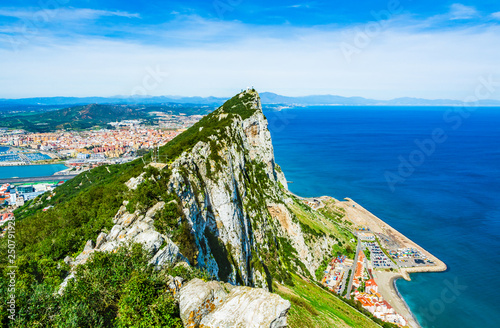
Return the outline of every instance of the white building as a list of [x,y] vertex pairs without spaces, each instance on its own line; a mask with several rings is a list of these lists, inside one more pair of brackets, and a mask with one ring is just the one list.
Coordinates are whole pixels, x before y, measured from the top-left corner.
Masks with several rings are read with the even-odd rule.
[[23,206],[25,202],[23,197],[17,197],[16,203],[14,203],[18,206]]
[[16,192],[11,192],[10,195],[10,199],[9,204],[11,205],[15,205],[17,202],[17,196]]

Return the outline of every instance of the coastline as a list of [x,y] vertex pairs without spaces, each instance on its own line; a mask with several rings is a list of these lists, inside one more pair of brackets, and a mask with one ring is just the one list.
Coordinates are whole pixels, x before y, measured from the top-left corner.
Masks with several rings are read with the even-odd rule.
[[416,328],[422,328],[415,315],[411,310],[409,306],[400,293],[396,285],[396,280],[402,278],[410,282],[410,273],[427,272],[442,272],[447,270],[446,264],[426,250],[373,214],[351,199],[346,197],[344,201],[340,201],[330,196],[326,196],[307,198],[296,195],[289,191],[292,194],[302,200],[309,200],[313,199],[318,200],[323,204],[316,208],[322,208],[325,201],[334,200],[337,207],[345,210],[345,215],[344,219],[349,221],[359,227],[367,227],[373,232],[388,235],[402,245],[418,249],[435,264],[432,266],[426,266],[406,268],[401,268],[396,272],[373,270],[372,273],[379,287],[379,291],[385,300],[400,314],[407,320],[409,327]]
[[410,281],[410,273],[425,272],[442,272],[447,270],[447,265],[425,249],[411,240],[407,237],[398,231],[351,199],[346,197],[344,202],[336,200],[336,205],[346,210],[346,218],[356,225],[368,227],[372,232],[386,234],[394,238],[403,245],[419,249],[425,255],[434,262],[435,266],[428,266],[405,268],[401,268],[399,269],[403,279]]
[[[387,272],[374,270],[372,271],[376,281],[379,286],[379,290],[382,295],[396,311],[406,318],[410,327],[421,328],[415,315],[398,290],[396,284],[396,280],[402,278],[411,282],[410,273],[425,272],[442,272],[447,270],[446,264],[426,250],[373,214],[351,199],[346,197],[344,201],[335,200],[337,206],[344,209],[346,213],[346,219],[361,227],[368,227],[372,232],[379,233],[389,236],[402,245],[420,250],[429,259],[434,262],[434,266],[428,266],[405,268],[399,268],[398,272]],[[334,199],[329,196],[328,199]]]
[[404,304],[410,315],[417,327],[421,327],[415,315],[411,310],[408,304],[401,294],[400,293],[397,287],[396,282],[399,278],[400,277],[393,277],[392,280],[392,287],[395,291],[398,296],[398,297]]
[[379,292],[388,303],[395,309],[397,313],[401,314],[408,322],[408,326],[414,328],[421,328],[416,317],[404,299],[399,292],[396,285],[396,280],[404,277],[399,273],[393,272],[389,272],[373,271],[374,278],[377,283],[379,287]]

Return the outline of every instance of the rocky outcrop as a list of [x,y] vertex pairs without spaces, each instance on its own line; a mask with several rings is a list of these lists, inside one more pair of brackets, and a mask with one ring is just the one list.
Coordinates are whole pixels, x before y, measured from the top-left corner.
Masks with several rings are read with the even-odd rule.
[[138,185],[142,183],[144,180],[144,173],[143,173],[137,177],[134,177],[132,178],[124,184],[131,190],[133,190],[137,189]]
[[181,317],[185,327],[198,328],[198,327],[215,328],[252,327],[279,328],[288,326],[286,317],[291,304],[277,295],[260,288],[236,287],[229,284],[214,281],[204,282],[199,279],[194,279],[183,286],[178,294]]
[[[269,288],[265,266],[281,265],[281,262],[269,263],[262,259],[261,253],[267,254],[275,251],[282,252],[278,244],[280,239],[283,244],[291,244],[296,251],[296,259],[291,260],[301,273],[304,267],[312,276],[323,259],[323,253],[334,243],[334,239],[328,237],[308,243],[298,222],[293,222],[290,214],[285,205],[292,201],[286,191],[287,184],[283,173],[275,162],[272,142],[267,121],[261,110],[260,99],[256,92],[248,91],[238,95],[247,108],[247,116],[234,116],[228,125],[216,135],[211,136],[209,141],[200,141],[189,151],[183,153],[171,165],[170,191],[177,194],[182,203],[183,212],[189,223],[195,236],[198,250],[197,263],[219,279],[235,284]],[[225,105],[212,114],[212,120],[219,122],[227,118],[235,105]],[[314,253],[319,246],[320,256],[316,257]],[[221,242],[221,246],[213,243],[214,238]],[[280,253],[284,257],[290,257],[290,254]]]
[[[113,220],[115,224],[108,234],[101,232],[98,236],[95,243],[91,240],[87,241],[83,251],[74,259],[66,258],[65,262],[71,266],[73,273],[76,266],[86,263],[92,254],[99,251],[110,252],[114,251],[118,248],[129,243],[141,243],[151,256],[150,264],[154,265],[158,269],[164,266],[173,264],[179,261],[189,262],[179,251],[179,247],[166,236],[161,234],[155,230],[153,223],[153,219],[157,212],[163,208],[165,204],[164,202],[159,202],[149,209],[144,216],[137,213],[130,213],[126,211],[125,203],[118,211]],[[59,293],[62,293],[69,280],[73,279],[74,275],[72,272],[63,282],[60,287]]]
[[[166,187],[182,214],[178,224],[187,222],[187,232],[192,238],[187,238],[195,250],[191,254],[192,264],[204,270],[222,282],[213,281],[208,283],[195,279],[181,287],[182,281],[172,278],[168,285],[179,301],[182,320],[187,327],[286,327],[286,316],[291,304],[277,295],[268,292],[272,287],[272,280],[284,281],[291,279],[290,272],[303,274],[312,278],[324,256],[335,242],[333,237],[316,233],[312,236],[302,229],[303,225],[290,211],[288,205],[295,202],[288,193],[285,176],[275,161],[268,123],[262,111],[259,96],[255,91],[249,90],[235,97],[207,117],[206,124],[189,131],[196,142],[189,143],[185,150],[169,158],[170,163],[153,166],[169,174],[146,177],[145,171],[125,183],[132,194],[142,182],[165,178],[161,185]],[[179,246],[166,236],[154,229],[155,214],[166,206],[164,202],[157,202],[154,206],[131,213],[126,210],[126,201],[113,218],[114,225],[110,231],[103,231],[94,242],[89,240],[84,251],[74,259],[66,259],[73,267],[86,262],[93,252],[115,250],[125,243],[141,243],[151,256],[150,263],[157,268],[177,262],[189,263],[179,250]]]

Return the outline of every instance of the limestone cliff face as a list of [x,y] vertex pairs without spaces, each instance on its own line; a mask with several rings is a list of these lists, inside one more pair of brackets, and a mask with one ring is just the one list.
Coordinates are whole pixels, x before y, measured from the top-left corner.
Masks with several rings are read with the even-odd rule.
[[[74,259],[68,257],[65,261],[73,268],[86,262],[94,252],[110,252],[130,243],[141,243],[150,255],[150,263],[157,268],[174,265],[188,265],[207,270],[215,279],[226,283],[214,281],[208,284],[198,281],[172,284],[179,298],[181,316],[186,327],[226,327],[241,326],[264,327],[286,327],[286,314],[291,304],[265,290],[272,291],[273,281],[291,283],[291,273],[297,273],[314,279],[316,269],[341,239],[346,242],[337,228],[325,228],[330,219],[317,213],[288,191],[285,176],[275,162],[273,147],[267,121],[263,113],[258,92],[248,90],[234,97],[162,149],[169,157],[162,163],[151,163],[141,168],[140,173],[126,182],[130,195],[113,218],[113,227],[108,231],[101,232],[95,241],[89,240],[83,252]],[[70,274],[62,284],[59,293],[63,292],[66,285],[75,275]],[[142,192],[150,192],[153,198],[143,197]],[[201,297],[195,305],[193,294]],[[161,193],[151,192],[157,185]]]
[[[259,95],[256,91],[248,90],[234,97],[206,118],[204,124],[196,125],[188,131],[194,143],[163,164],[153,163],[145,167],[154,166],[161,171],[169,170],[167,185],[169,193],[175,195],[183,216],[177,220],[186,219],[196,253],[189,264],[206,270],[219,280],[233,284],[272,289],[272,279],[282,282],[290,278],[290,271],[312,277],[325,256],[337,242],[334,236],[326,233],[317,234],[300,222],[290,208],[299,204],[287,190],[286,180],[279,166],[275,163],[273,147],[267,121],[262,111]],[[190,262],[182,252],[182,246],[173,242],[167,232],[161,233],[154,228],[157,215],[167,205],[161,200],[150,207],[130,213],[124,203],[113,220],[114,226],[110,231],[103,232],[96,241],[90,241],[82,254],[66,261],[74,266],[85,262],[94,251],[111,251],[126,243],[135,242],[142,243],[151,255],[151,263],[157,267],[174,264],[179,261]],[[147,181],[156,178],[143,172],[126,183],[131,193]]]
[[[238,95],[246,108],[245,118],[235,115],[230,123],[216,136],[212,136],[208,142],[199,141],[190,151],[185,152],[170,165],[172,172],[170,183],[170,190],[178,195],[181,200],[184,214],[188,220],[196,239],[198,250],[197,265],[207,269],[222,280],[249,286],[266,287],[272,276],[280,280],[286,278],[285,270],[305,271],[313,275],[323,257],[322,252],[327,250],[335,242],[327,237],[307,244],[300,226],[293,218],[286,205],[292,201],[286,190],[287,186],[285,177],[275,162],[273,147],[267,121],[263,114],[258,94],[252,90]],[[214,113],[214,120],[222,120],[233,111],[231,105],[225,105]],[[313,252],[320,252],[317,256]]]

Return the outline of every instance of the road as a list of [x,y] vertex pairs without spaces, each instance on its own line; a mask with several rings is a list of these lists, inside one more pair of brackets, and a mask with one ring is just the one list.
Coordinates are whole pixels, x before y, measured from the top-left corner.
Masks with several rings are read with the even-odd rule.
[[341,285],[342,283],[342,288],[340,290],[338,294],[341,295],[343,295],[343,291],[348,287],[347,284],[349,282],[345,281],[347,280],[347,276],[349,275],[349,271],[353,268],[352,267],[346,271],[343,277],[343,279]]
[[6,183],[13,184],[26,183],[35,182],[56,181],[66,181],[71,179],[77,176],[78,175],[54,175],[50,176],[38,177],[16,178],[0,179],[0,185]]
[[351,275],[348,286],[346,297],[348,299],[350,299],[352,286],[353,281],[356,269],[356,265],[359,253],[361,251],[362,247],[362,243],[358,239],[356,251],[356,254],[354,260],[353,266],[351,270]]

